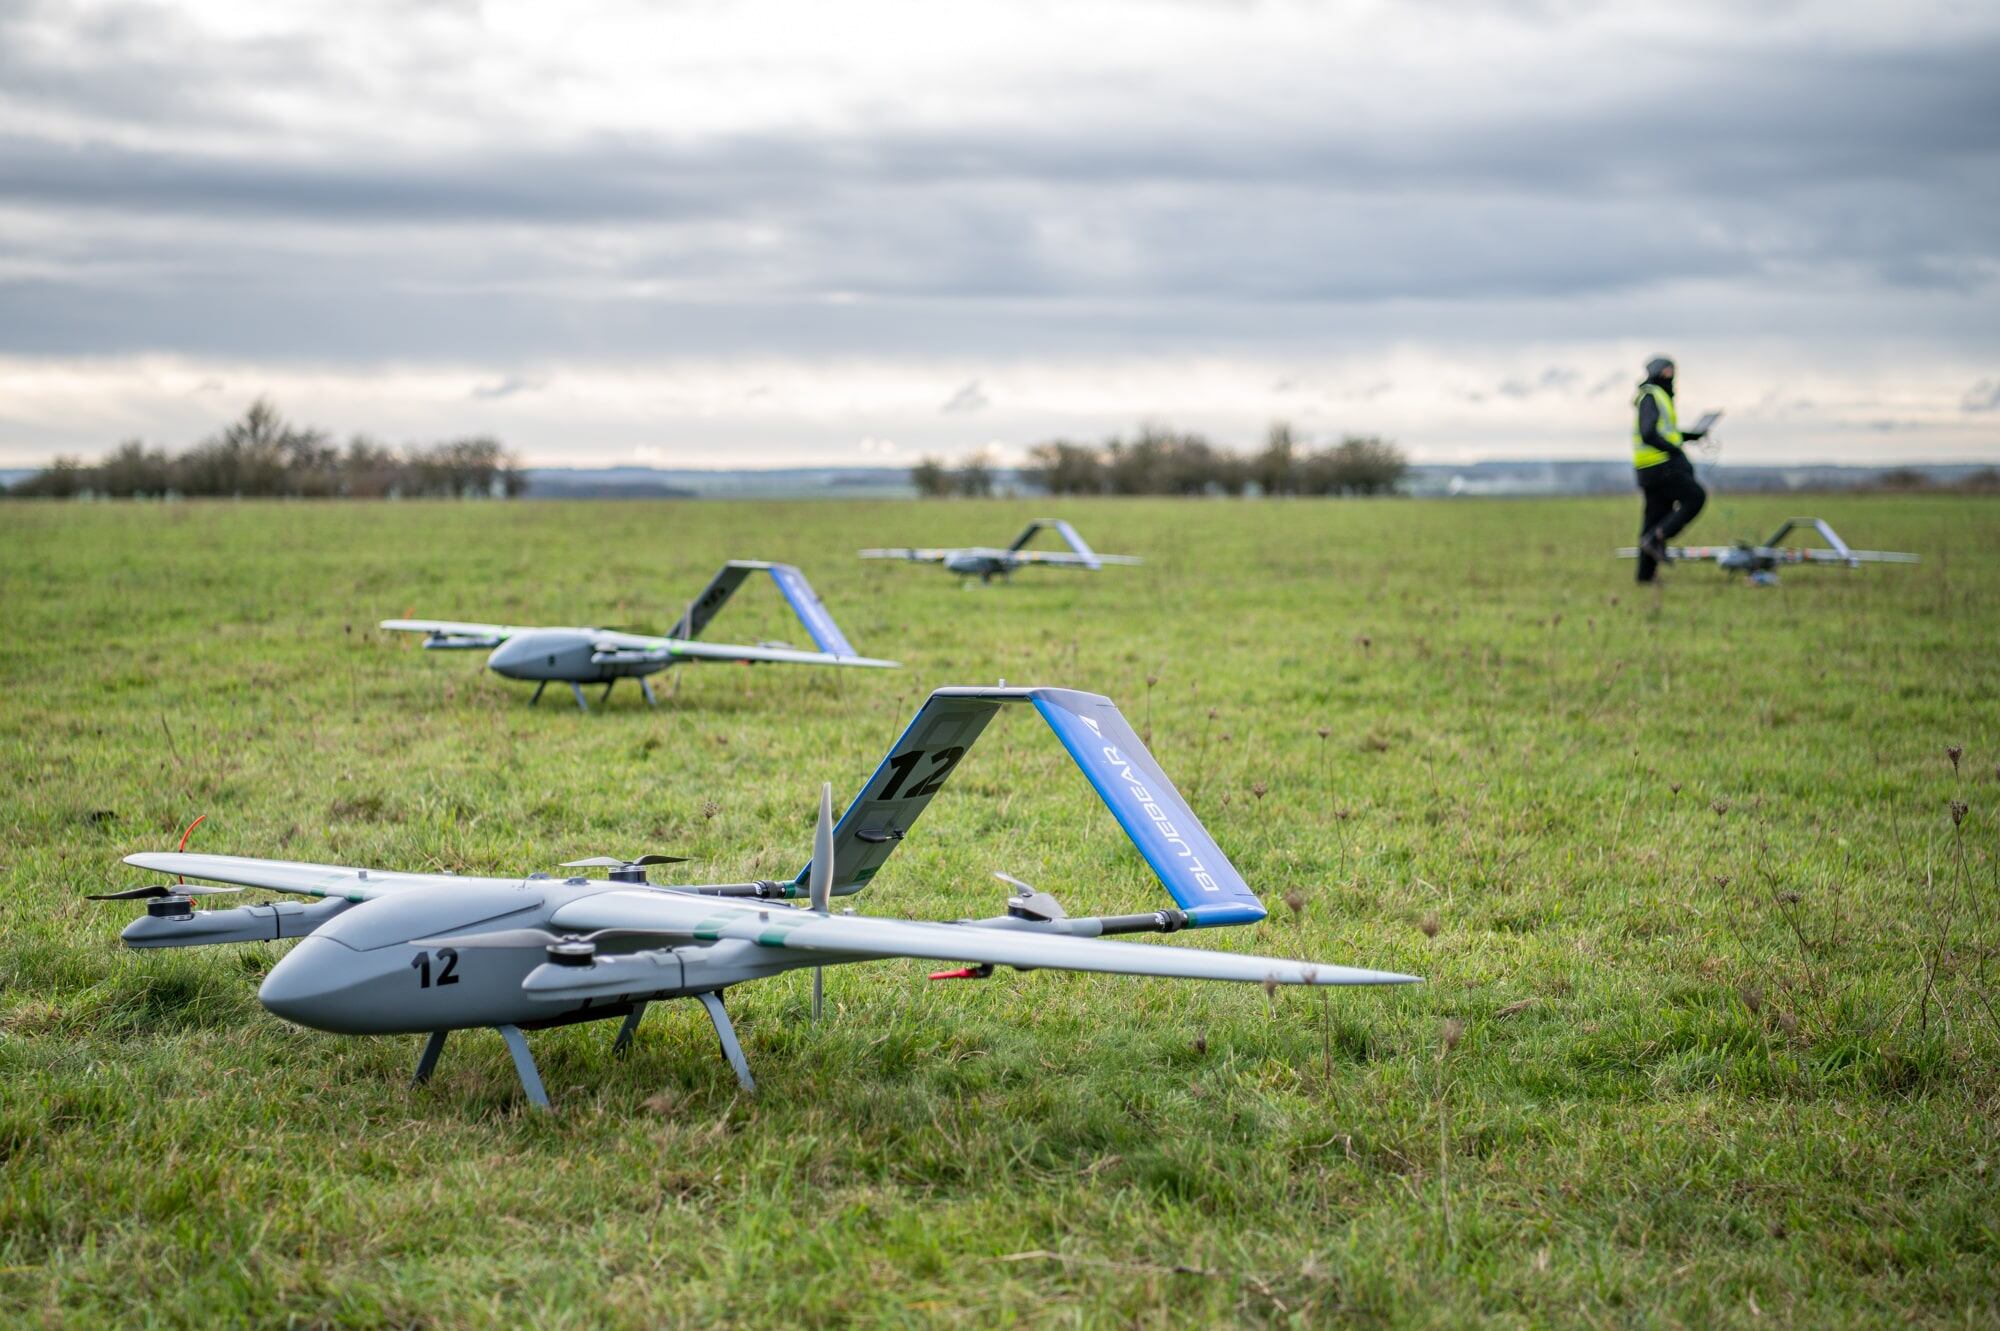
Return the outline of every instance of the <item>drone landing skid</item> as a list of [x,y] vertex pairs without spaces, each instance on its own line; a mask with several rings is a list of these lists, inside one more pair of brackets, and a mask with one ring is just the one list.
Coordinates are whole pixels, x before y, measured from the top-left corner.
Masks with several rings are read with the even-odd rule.
[[625,1018],[614,1040],[612,1051],[614,1055],[622,1055],[626,1053],[649,1004],[645,1000],[634,1004],[632,1009]]
[[[638,676],[638,682],[648,707],[657,707],[657,698],[649,681],[643,676]],[[579,683],[573,681],[569,683],[579,708],[587,713],[590,709]],[[539,682],[530,699],[530,706],[538,704],[549,681],[544,680]],[[606,682],[600,700],[600,705],[608,701],[615,679]]]
[[[696,994],[712,1022],[724,1055],[744,1092],[754,1094],[756,1087],[743,1052],[718,990]],[[523,1031],[516,1025],[506,1024],[493,1027],[505,1041],[523,1089],[531,1105],[548,1112],[552,1107]],[[450,1031],[438,1029],[427,1036],[413,1076],[413,1086],[423,1086],[432,1078]],[[646,1001],[635,1002],[624,1018],[611,1047],[615,1056],[626,1053],[649,1005]]]
[[[547,1111],[551,1105],[524,1035],[516,1025],[505,1024],[494,1027],[506,1042],[524,1091],[533,1107]],[[427,1037],[413,1077],[413,1085],[422,1086],[431,1079],[449,1034],[449,1030],[437,1030]]]
[[719,991],[708,991],[698,995],[712,1022],[721,1045],[722,1052],[736,1074],[739,1084],[746,1093],[754,1093],[756,1088],[741,1047],[736,1038],[732,1023],[723,1005]]

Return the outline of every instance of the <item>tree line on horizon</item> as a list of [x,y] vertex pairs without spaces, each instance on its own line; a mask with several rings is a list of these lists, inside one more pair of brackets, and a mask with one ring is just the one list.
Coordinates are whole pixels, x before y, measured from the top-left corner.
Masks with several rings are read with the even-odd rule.
[[514,456],[491,437],[472,437],[398,448],[356,434],[342,449],[327,431],[292,424],[262,397],[238,420],[175,455],[137,440],[127,441],[96,465],[65,456],[5,492],[19,497],[285,497],[289,498],[514,497],[526,490],[526,478]]
[[[1019,474],[1023,481],[1054,495],[1172,496],[1245,495],[1392,495],[1408,472],[1408,459],[1398,445],[1375,436],[1348,436],[1334,444],[1315,448],[1303,442],[1288,423],[1273,423],[1262,448],[1251,454],[1216,445],[1198,433],[1147,425],[1131,440],[1114,437],[1096,445],[1058,439],[1033,446]],[[922,458],[911,470],[911,480],[922,497],[985,497],[994,491],[994,467],[982,453],[953,468],[935,457]]]

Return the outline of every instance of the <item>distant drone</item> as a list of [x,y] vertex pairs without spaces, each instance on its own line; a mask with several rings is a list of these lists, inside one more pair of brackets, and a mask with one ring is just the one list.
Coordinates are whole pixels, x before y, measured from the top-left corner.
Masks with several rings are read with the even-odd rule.
[[[427,632],[426,650],[492,649],[486,666],[504,677],[538,682],[531,703],[538,703],[548,682],[568,682],[579,708],[589,711],[581,686],[603,683],[602,703],[619,677],[636,677],[649,706],[657,702],[646,676],[689,661],[709,661],[898,668],[899,662],[862,657],[853,649],[800,570],[789,564],[734,559],[727,562],[664,638],[588,627],[525,627],[452,621],[394,619],[381,622],[383,630]],[[820,650],[808,653],[782,644],[732,645],[695,642],[702,629],[752,572],[768,571]]]
[[[1058,519],[1040,519],[1030,522],[1007,549],[985,547],[916,549],[910,548],[866,549],[858,552],[863,559],[894,559],[925,563],[941,563],[950,572],[963,576],[978,576],[982,582],[990,582],[995,576],[1006,577],[1023,565],[1043,565],[1095,571],[1105,564],[1135,565],[1142,562],[1138,557],[1096,554],[1067,521]],[[1023,548],[1038,532],[1045,529],[1056,531],[1068,545],[1072,553],[1029,551]]]
[[[1850,549],[1826,521],[1817,518],[1799,517],[1787,519],[1765,543],[1758,545],[1742,542],[1727,546],[1667,546],[1665,562],[1690,561],[1714,561],[1724,572],[1746,572],[1752,585],[1776,585],[1778,566],[1794,564],[1839,564],[1853,569],[1867,562],[1918,563],[1920,557],[1910,553]],[[1779,544],[1793,529],[1815,529],[1828,548],[1797,547],[1785,548]],[[1635,546],[1617,550],[1618,558],[1636,558],[1640,552]]]
[[[134,949],[301,938],[267,974],[258,995],[267,1010],[301,1025],[337,1034],[427,1034],[414,1078],[428,1080],[450,1031],[492,1026],[503,1036],[530,1102],[549,1105],[522,1030],[622,1018],[613,1048],[623,1051],[652,1001],[687,996],[702,1002],[743,1090],[756,1088],[720,996],[728,986],[813,966],[813,1014],[820,1013],[820,967],[900,957],[967,963],[931,979],[986,979],[997,966],[1308,985],[1399,984],[1417,977],[1227,952],[1105,941],[1109,935],[1252,923],[1266,911],[1108,698],[1060,688],[943,688],[932,694],[836,825],[830,784],[822,788],[812,859],[793,881],[667,886],[648,883],[647,866],[678,861],[665,855],[575,860],[564,868],[607,867],[609,876],[468,878],[175,852],[133,854],[124,862],[145,869],[321,899],[196,911],[192,898],[237,889],[167,883],[98,895],[92,899],[145,900],[147,913],[122,931]],[[1070,917],[1051,895],[1001,874],[1013,891],[1003,916],[943,923],[832,914],[829,900],[866,888],[1001,705],[1026,703],[1044,717],[1178,905],[1132,916]]]

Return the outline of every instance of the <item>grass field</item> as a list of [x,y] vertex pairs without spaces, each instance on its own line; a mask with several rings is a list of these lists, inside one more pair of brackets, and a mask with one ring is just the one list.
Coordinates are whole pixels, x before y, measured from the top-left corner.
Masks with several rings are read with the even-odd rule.
[[[1145,555],[1145,567],[963,590],[939,571],[855,561],[859,545],[993,541],[1032,513],[1013,503],[0,506],[0,1323],[33,1326],[1293,1325],[1992,1326],[2000,1316],[2000,778],[2000,507],[1987,500],[1842,498],[1809,502],[1857,545],[1921,551],[1921,567],[1797,571],[1767,592],[1690,567],[1643,595],[1607,551],[1629,540],[1638,501],[1064,503],[1098,548]],[[457,1037],[428,1088],[409,1087],[415,1039],[344,1039],[285,1026],[254,1001],[277,945],[132,954],[115,942],[131,911],[80,894],[145,881],[116,863],[206,812],[197,850],[410,868],[522,873],[595,852],[672,851],[705,881],[789,875],[805,860],[819,782],[847,797],[931,687],[1007,679],[1111,694],[1273,912],[1264,924],[1190,942],[1419,972],[1422,988],[1331,993],[1041,973],[932,985],[918,962],[831,971],[828,1020],[809,1025],[804,973],[731,993],[760,1094],[740,1096],[694,1003],[660,1005],[623,1060],[601,1024],[532,1036],[557,1114],[529,1112],[496,1035]],[[690,667],[651,713],[629,689],[592,715],[370,627],[397,614],[663,629],[724,556],[799,561],[860,650],[905,660],[901,673]],[[1004,869],[1091,913],[1151,909],[1166,897],[1042,725],[1004,713],[860,904],[865,911],[942,918],[998,912]],[[774,590],[749,586],[710,636],[799,638]],[[1801,502],[1725,496],[1691,538],[1762,533]]]

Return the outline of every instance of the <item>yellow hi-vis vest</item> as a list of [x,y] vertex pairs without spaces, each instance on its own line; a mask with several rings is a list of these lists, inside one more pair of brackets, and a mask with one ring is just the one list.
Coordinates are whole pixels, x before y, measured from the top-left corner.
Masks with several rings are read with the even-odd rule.
[[1635,410],[1635,426],[1633,435],[1634,465],[1636,469],[1644,469],[1666,463],[1672,457],[1669,453],[1646,443],[1637,425],[1637,410],[1649,394],[1655,399],[1658,412],[1657,430],[1661,438],[1676,445],[1683,441],[1678,429],[1673,399],[1659,385],[1648,383],[1642,385],[1633,403]]

